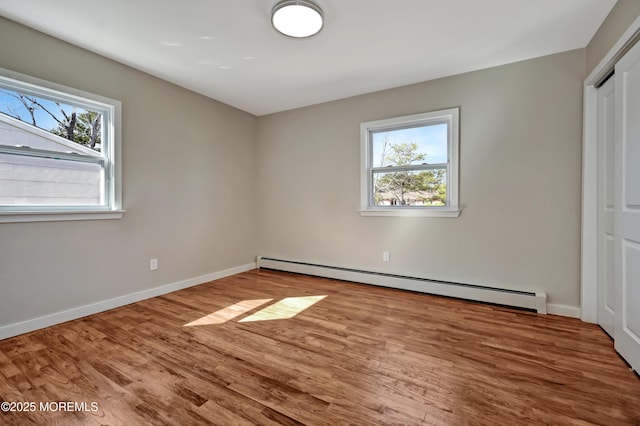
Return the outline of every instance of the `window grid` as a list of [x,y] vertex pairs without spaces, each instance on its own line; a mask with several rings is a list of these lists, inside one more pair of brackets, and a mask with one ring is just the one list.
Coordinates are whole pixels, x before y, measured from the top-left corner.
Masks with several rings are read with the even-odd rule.
[[[29,135],[30,140],[46,140],[45,133],[53,138],[51,143],[58,143],[55,139],[67,141],[72,147],[66,151],[64,145],[57,145],[50,149],[48,145],[35,142],[34,146],[11,143],[12,137],[7,140],[0,139],[0,156],[4,156],[5,175],[0,175],[0,183],[8,194],[0,204],[0,222],[12,222],[11,214],[15,214],[15,221],[48,220],[74,220],[72,216],[60,216],[56,218],[47,214],[79,213],[77,219],[84,220],[90,218],[116,218],[120,216],[79,215],[83,213],[115,212],[121,214],[120,175],[116,152],[119,145],[119,132],[120,102],[6,70],[0,68],[0,89],[6,94],[10,93],[26,95],[43,102],[47,101],[73,107],[73,112],[79,111],[98,114],[99,120],[98,128],[99,142],[95,149],[56,135],[50,130],[35,126],[22,117],[11,114],[3,114],[5,128],[22,135]],[[31,202],[28,193],[33,190],[28,185],[20,183],[17,187],[24,188],[25,193],[17,193],[9,186],[16,183],[15,176],[6,174],[25,162],[29,158],[35,159],[30,161],[39,161],[39,166],[22,167],[22,171],[29,168],[34,180],[24,182],[40,182],[51,188],[54,182],[48,183],[42,176],[56,175],[45,169],[53,167],[57,169],[56,161],[60,161],[61,169],[70,168],[69,164],[94,164],[98,166],[98,176],[91,181],[98,192],[96,202],[75,204],[71,202],[66,202],[60,197],[51,196],[51,203],[41,202],[42,197],[32,196]],[[38,217],[27,217],[29,213],[38,215]],[[79,181],[78,184],[88,185],[86,181]],[[49,161],[47,165],[42,165],[42,161]]]
[[[458,160],[458,124],[459,108],[369,122],[361,124],[362,146],[362,182],[361,187],[362,199],[361,214],[366,216],[403,215],[410,211],[425,216],[443,216],[454,217],[458,215],[458,190],[457,186]],[[399,164],[384,165],[386,156],[382,155],[378,165],[374,165],[374,136],[390,132],[428,128],[428,127],[446,124],[446,160],[435,163],[423,163],[410,161],[411,164]],[[376,187],[376,179],[383,174],[402,173],[398,178],[403,186],[402,178],[409,172],[441,171],[436,175],[431,175],[433,187],[422,185],[423,189],[411,195],[413,199],[404,200],[405,189],[401,188],[401,204],[392,199],[381,202]],[[443,187],[445,191],[444,201],[440,195]],[[414,157],[419,159],[431,154],[426,154]],[[397,198],[397,193],[392,194]]]

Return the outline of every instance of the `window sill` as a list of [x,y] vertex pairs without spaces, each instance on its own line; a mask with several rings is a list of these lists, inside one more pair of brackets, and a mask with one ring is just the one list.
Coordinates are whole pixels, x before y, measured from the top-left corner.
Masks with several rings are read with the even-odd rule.
[[71,210],[69,211],[8,211],[0,212],[0,223],[38,222],[68,221],[85,220],[98,220],[121,219],[126,210],[113,210],[95,211]]
[[461,214],[460,210],[454,209],[431,209],[409,208],[399,209],[386,208],[382,209],[360,209],[360,216],[384,216],[407,217],[441,217],[456,218]]

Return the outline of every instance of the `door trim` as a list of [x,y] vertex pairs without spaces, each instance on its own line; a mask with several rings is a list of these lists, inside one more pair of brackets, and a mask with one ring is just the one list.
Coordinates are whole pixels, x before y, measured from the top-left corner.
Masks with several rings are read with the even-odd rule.
[[581,295],[581,319],[586,322],[598,323],[598,281],[597,206],[597,168],[598,164],[597,151],[597,117],[598,95],[595,87],[604,72],[614,64],[612,63],[622,50],[628,48],[628,43],[640,29],[640,17],[638,17],[624,33],[584,81],[583,130],[582,183],[582,214],[581,245],[581,277],[580,281]]

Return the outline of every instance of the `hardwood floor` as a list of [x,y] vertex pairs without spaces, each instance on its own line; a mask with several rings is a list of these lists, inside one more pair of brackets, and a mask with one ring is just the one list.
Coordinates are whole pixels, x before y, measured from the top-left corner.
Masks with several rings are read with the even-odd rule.
[[[640,381],[614,352],[611,341],[597,326],[574,320],[377,287],[264,270],[252,271],[6,340],[0,341],[0,400],[35,403],[36,411],[0,413],[0,424],[123,425],[153,424],[164,425],[299,425],[537,425],[640,425]],[[79,403],[79,407],[52,404],[39,407],[40,403],[61,401]]]

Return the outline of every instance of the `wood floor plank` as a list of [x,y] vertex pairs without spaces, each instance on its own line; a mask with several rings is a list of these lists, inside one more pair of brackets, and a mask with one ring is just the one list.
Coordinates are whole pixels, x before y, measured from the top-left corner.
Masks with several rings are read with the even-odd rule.
[[[0,413],[0,424],[15,425],[45,424],[84,425],[362,425],[640,425],[640,381],[615,353],[611,340],[596,326],[578,320],[390,289],[273,271],[254,270],[6,340],[0,341],[0,397],[3,401],[46,402],[56,401],[97,402],[98,411],[45,411]],[[289,316],[305,304],[289,301],[283,309],[269,309],[256,313],[286,298],[317,302],[287,319],[273,318],[279,314]]]

